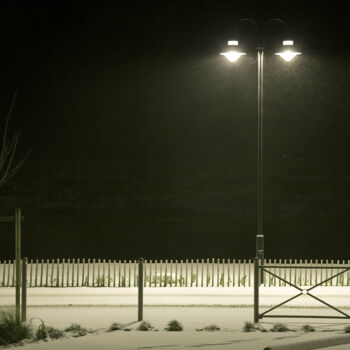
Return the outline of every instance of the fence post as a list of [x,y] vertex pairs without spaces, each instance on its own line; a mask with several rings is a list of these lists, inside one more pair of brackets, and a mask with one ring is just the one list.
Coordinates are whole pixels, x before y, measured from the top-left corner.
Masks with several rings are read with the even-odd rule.
[[257,257],[255,257],[254,262],[254,323],[258,323],[259,321],[259,258]]
[[143,266],[144,260],[143,258],[139,258],[139,269],[138,288],[138,321],[142,321],[143,319]]
[[16,294],[15,298],[16,302],[16,322],[20,322],[20,299],[21,277],[21,209],[17,208],[15,210],[15,247],[16,269],[15,271],[16,275]]
[[22,303],[21,308],[22,306],[21,315],[21,321],[24,322],[26,321],[26,316],[27,296],[27,262],[28,260],[25,256],[22,261]]

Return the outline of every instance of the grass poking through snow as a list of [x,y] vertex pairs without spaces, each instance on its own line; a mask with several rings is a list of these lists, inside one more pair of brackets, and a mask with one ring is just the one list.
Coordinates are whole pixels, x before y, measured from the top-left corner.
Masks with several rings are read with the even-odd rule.
[[181,323],[179,321],[175,320],[170,320],[172,321],[169,321],[166,328],[165,329],[165,330],[170,331],[183,331],[183,327]]
[[312,326],[307,324],[305,325],[303,325],[301,329],[303,330],[301,331],[308,332],[314,332],[315,330],[316,329]]
[[25,323],[16,322],[15,313],[10,311],[0,311],[0,345],[5,345],[17,343],[25,339],[33,339],[33,332],[31,326]]
[[148,322],[146,321],[144,321],[140,323],[137,328],[138,331],[148,331],[153,330],[153,326]]
[[65,328],[64,332],[69,332],[74,337],[79,337],[87,335],[88,332],[86,328],[81,327],[81,325],[80,324],[72,323],[69,327]]
[[255,324],[251,322],[247,321],[246,321],[243,327],[243,332],[252,332],[256,330],[257,330],[257,328]]
[[286,332],[291,330],[285,325],[281,323],[276,323],[276,325],[275,323],[271,329],[272,332]]

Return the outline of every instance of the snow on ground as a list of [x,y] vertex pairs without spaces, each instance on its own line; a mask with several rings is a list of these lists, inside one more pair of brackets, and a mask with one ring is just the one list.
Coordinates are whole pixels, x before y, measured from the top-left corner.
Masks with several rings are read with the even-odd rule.
[[[288,343],[302,340],[313,339],[327,338],[330,334],[313,334],[291,333],[284,334],[268,333],[216,332],[193,332],[189,331],[179,332],[146,332],[133,331],[129,332],[120,332],[102,333],[75,339],[66,339],[37,344],[30,344],[25,346],[25,350],[96,350],[100,349],[107,350],[139,350],[156,349],[160,350],[175,349],[183,350],[187,349],[216,350],[263,350],[266,346],[271,345]],[[349,344],[347,347],[342,349],[349,349]],[[337,346],[334,350],[338,350]]]
[[[292,342],[298,340],[333,336],[341,332],[345,326],[350,324],[348,320],[316,319],[291,319],[283,318],[263,319],[260,324],[269,330],[275,322],[282,322],[298,332],[276,333],[264,333],[260,332],[246,333],[241,331],[245,321],[253,321],[253,288],[144,288],[145,299],[144,318],[160,331],[156,332],[141,332],[137,331],[104,333],[106,329],[113,322],[128,324],[134,329],[137,325],[137,288],[28,288],[28,318],[42,318],[47,325],[62,329],[74,322],[79,323],[84,327],[100,330],[97,334],[93,334],[77,339],[72,338],[44,343],[26,344],[25,350],[98,349],[170,349],[179,349],[224,350],[228,349],[251,350],[262,350],[265,346],[280,342]],[[295,300],[292,308],[279,309],[277,314],[298,314],[335,315],[335,311],[314,307],[322,304],[307,296],[302,296]],[[324,297],[326,301],[338,306],[345,306],[345,313],[350,306],[350,287],[321,287],[313,291],[316,296]],[[261,311],[265,310],[267,305],[276,304],[299,292],[293,288],[283,287],[261,287]],[[14,288],[0,288],[0,305],[14,305]],[[184,325],[185,332],[167,333],[164,328],[170,319],[176,319]],[[204,327],[214,323],[222,329],[218,332],[197,332],[196,329]],[[305,334],[300,331],[301,325],[310,324],[317,328],[314,334]],[[349,345],[335,347],[334,350],[350,349]],[[38,325],[38,320],[33,320],[34,325]]]
[[[144,288],[144,304],[147,305],[213,305],[228,306],[253,305],[253,287],[196,287],[192,288],[170,287],[147,288]],[[111,288],[91,287],[47,288],[42,287],[38,288],[28,288],[28,305],[35,306],[54,305],[137,305],[137,288]],[[311,291],[313,294],[336,306],[350,307],[350,287],[319,287]],[[260,306],[274,305],[300,292],[293,287],[260,287]],[[287,305],[294,306],[321,306],[320,302],[306,295],[302,295],[291,302]],[[15,288],[0,288],[0,305],[13,305]]]

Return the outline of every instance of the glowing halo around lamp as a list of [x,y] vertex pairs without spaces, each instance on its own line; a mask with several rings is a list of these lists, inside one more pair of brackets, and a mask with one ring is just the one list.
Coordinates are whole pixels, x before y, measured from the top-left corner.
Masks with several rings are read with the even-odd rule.
[[228,51],[230,52],[221,53],[219,54],[224,56],[231,62],[236,62],[242,55],[246,55],[246,53],[243,53],[235,51]]
[[278,55],[283,58],[286,62],[290,62],[294,57],[301,54],[302,53],[293,51],[291,47],[295,44],[294,43],[292,40],[286,40],[284,41],[283,42],[283,46],[287,48],[287,50],[282,52],[276,53],[276,55]]
[[[232,50],[227,52],[221,53],[219,54],[224,56],[231,62],[236,62],[242,55],[246,55],[246,53],[243,53],[236,50]],[[239,44],[237,40],[229,40],[227,44],[229,45],[227,46],[235,46],[237,49]]]

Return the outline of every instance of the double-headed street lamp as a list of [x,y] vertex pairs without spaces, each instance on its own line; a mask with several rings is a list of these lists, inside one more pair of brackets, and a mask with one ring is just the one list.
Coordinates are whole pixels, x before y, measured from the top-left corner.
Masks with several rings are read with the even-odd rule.
[[[264,45],[264,30],[267,25],[273,22],[277,22],[282,24],[285,32],[286,26],[285,22],[277,18],[273,18],[267,21],[260,27],[253,19],[247,18],[243,18],[236,23],[236,27],[241,23],[246,22],[254,25],[258,36],[257,50],[258,72],[258,102],[257,100],[258,130],[257,179],[257,224],[256,247],[256,256],[263,261],[264,259],[264,251],[263,218],[262,207],[263,209],[263,137],[263,71]],[[295,57],[301,53],[294,50],[294,42],[288,38],[285,38],[282,43],[282,47],[281,51],[275,54],[283,58],[286,62],[290,62]],[[238,40],[228,40],[229,51],[219,54],[224,56],[231,62],[235,62],[242,56],[247,54],[240,51]]]

